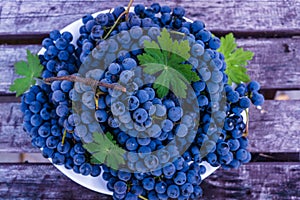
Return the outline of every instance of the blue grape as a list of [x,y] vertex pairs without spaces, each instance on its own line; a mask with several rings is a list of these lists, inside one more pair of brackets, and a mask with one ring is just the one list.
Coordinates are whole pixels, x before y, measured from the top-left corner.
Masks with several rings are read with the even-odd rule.
[[171,176],[174,175],[174,174],[176,171],[175,165],[172,163],[167,163],[163,168],[163,174],[167,176]]
[[140,103],[142,104],[149,100],[149,96],[147,91],[143,90],[139,90],[137,93],[137,97],[138,97]]
[[204,29],[200,31],[196,34],[196,38],[203,41],[204,42],[208,42],[209,41],[211,37],[211,33],[208,31]]
[[161,10],[161,5],[160,7],[159,3],[153,3],[151,6],[151,7],[155,13],[159,13]]
[[238,140],[240,144],[240,148],[245,149],[247,148],[248,144],[248,139],[246,137],[242,137],[238,139]]
[[259,83],[255,81],[251,81],[248,85],[247,88],[250,89],[248,90],[252,92],[260,90],[260,84]]
[[218,83],[222,82],[223,78],[223,73],[220,71],[213,71],[212,73],[211,80],[212,82],[217,83]]
[[233,154],[230,152],[229,152],[225,155],[223,155],[219,157],[219,161],[221,165],[229,165],[230,163],[233,159]]
[[42,155],[46,158],[52,158],[54,154],[54,150],[46,147],[44,147],[42,151]]
[[111,108],[112,113],[117,116],[123,115],[125,112],[125,105],[121,102],[114,102],[116,103],[112,103]]
[[180,190],[178,186],[176,185],[169,185],[167,189],[167,194],[170,198],[174,199],[178,198],[180,194]]
[[[137,16],[133,15],[135,16],[130,17],[129,21],[129,25],[132,27],[136,27],[137,25],[137,27],[141,26],[141,19]],[[134,39],[136,39],[135,37]],[[131,35],[132,37],[132,34]]]
[[137,4],[134,9],[134,12],[138,15],[142,14],[142,12],[143,14],[145,10],[145,6],[141,4]]
[[204,52],[204,47],[202,45],[195,43],[197,44],[195,44],[192,46],[191,51],[192,56],[198,57],[202,55]]
[[173,107],[169,109],[168,112],[168,118],[174,122],[175,122],[179,121],[183,114],[182,108],[180,107]]
[[81,125],[76,126],[74,130],[75,134],[79,137],[83,137],[87,135],[87,130],[86,126],[81,124]]
[[73,158],[73,161],[75,165],[82,165],[85,161],[86,160],[84,155],[82,154],[75,154]]
[[196,34],[197,33],[203,29],[205,28],[205,24],[201,21],[197,20],[195,21],[191,24],[191,28],[192,32]]
[[247,150],[240,148],[242,149],[239,149],[236,153],[236,159],[241,160],[239,161],[243,161],[247,159],[248,155],[248,154]]
[[175,7],[173,11],[173,15],[174,15],[179,18],[182,18],[185,14],[185,9],[182,7]]
[[180,187],[181,193],[183,196],[189,196],[194,192],[194,188],[192,184],[190,183],[186,183]]
[[222,156],[228,154],[228,153],[230,149],[229,145],[227,144],[229,143],[221,142],[217,144],[217,150],[218,154]]
[[227,94],[227,100],[232,103],[234,103],[238,102],[239,98],[239,93],[235,91],[233,91]]
[[64,154],[68,153],[71,147],[70,143],[69,142],[65,142],[63,145],[61,141],[57,146],[57,150],[59,153]]
[[211,38],[208,42],[208,44],[211,49],[216,50],[221,46],[221,42],[219,38],[215,37]]
[[185,124],[181,124],[177,126],[176,129],[176,136],[181,137],[185,137],[188,133],[188,129],[186,125]]
[[109,67],[108,70],[110,73],[114,75],[119,73],[121,69],[121,66],[120,65],[116,63],[112,63]]
[[50,137],[51,132],[50,128],[50,124],[46,122],[47,123],[45,123],[41,126],[40,126],[38,130],[38,134],[42,137],[47,138],[49,135]]
[[179,172],[175,175],[174,180],[174,182],[175,184],[180,186],[181,185],[182,185],[186,182],[187,178],[185,173],[183,172]]
[[150,191],[154,189],[155,185],[155,180],[151,177],[147,177],[149,178],[145,178],[142,182],[143,188],[146,190]]
[[59,31],[58,30],[54,30],[49,33],[49,37],[53,40],[56,40],[61,37],[61,35]]
[[130,70],[138,66],[137,65],[137,64],[135,60],[131,58],[126,58],[122,61],[122,65],[125,71],[126,70]]
[[36,114],[37,113],[41,110],[42,106],[40,102],[36,101],[33,101],[31,104],[30,102],[29,109],[31,112]]
[[251,99],[252,103],[256,106],[261,106],[264,102],[264,97],[263,95],[258,93],[259,92],[253,92],[252,95]]
[[166,192],[167,188],[168,185],[163,181],[160,181],[156,183],[155,186],[155,191],[159,194],[164,194]]
[[38,127],[39,126],[43,123],[43,120],[39,114],[36,114],[32,115],[32,116],[30,120],[30,123],[34,126]]
[[134,26],[130,29],[129,33],[130,31],[130,35],[132,38],[137,40],[142,37],[143,33],[143,31],[141,27],[137,26]]
[[126,142],[126,148],[130,151],[136,150],[138,148],[138,144],[135,138],[129,138]]
[[162,121],[161,124],[162,130],[165,132],[170,132],[173,128],[173,122],[171,120],[167,119],[166,119]]
[[158,104],[156,106],[156,110],[155,114],[159,117],[162,117],[166,115],[167,111],[166,107],[164,105]]
[[108,21],[108,16],[105,14],[102,13],[98,15],[97,16],[95,19],[96,22],[102,26],[107,26],[109,19]]
[[53,93],[52,97],[53,101],[58,102],[62,102],[66,100],[66,96],[65,93],[64,93],[60,90],[55,90]]
[[169,13],[163,13],[161,17],[161,22],[165,25],[167,25],[171,22],[172,18],[171,14]]
[[126,200],[138,200],[138,196],[134,194],[133,194],[130,192],[126,194],[125,199]]
[[211,73],[209,69],[207,68],[201,68],[199,71],[201,78],[201,80],[205,82],[209,80],[211,77]]
[[60,152],[55,152],[53,156],[52,161],[53,163],[59,165],[63,165],[65,162],[65,156],[59,153]]
[[148,155],[144,158],[144,162],[145,166],[149,168],[150,169],[156,169],[158,167],[159,163],[159,158],[158,160],[157,156],[153,155]]
[[125,182],[130,180],[131,178],[131,173],[121,170],[118,170],[118,175],[117,175],[120,180],[125,181]]
[[49,38],[45,38],[44,40],[43,38],[42,45],[43,47],[47,49],[49,46],[53,45],[53,40]]
[[161,130],[161,128],[156,124],[155,124],[148,129],[146,131],[150,137],[156,138],[160,136]]
[[59,142],[59,138],[54,136],[51,136],[47,138],[46,141],[46,146],[50,149],[55,149],[57,146]]
[[240,98],[239,102],[239,106],[244,109],[249,108],[251,104],[251,103],[250,99],[246,97],[241,97],[243,98]]
[[65,51],[60,51],[58,54],[58,59],[61,61],[67,61],[68,60],[70,55],[69,55],[68,51],[64,50]]
[[197,101],[200,108],[201,107],[207,106],[209,102],[206,96],[204,95],[200,95],[197,97]]
[[137,122],[141,124],[147,120],[148,116],[148,114],[146,110],[142,108],[138,108],[138,109],[134,111],[133,115],[133,119]]

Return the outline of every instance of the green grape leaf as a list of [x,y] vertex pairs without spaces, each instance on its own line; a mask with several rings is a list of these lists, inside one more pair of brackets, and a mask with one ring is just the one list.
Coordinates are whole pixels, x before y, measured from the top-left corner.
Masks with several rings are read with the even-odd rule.
[[237,48],[237,44],[235,40],[234,35],[231,33],[221,38],[221,46],[218,50],[218,52],[222,53],[224,55],[226,64],[227,64],[227,68],[225,72],[228,76],[228,84],[232,86],[232,83],[240,84],[242,82],[247,83],[251,81],[251,80],[248,74],[247,75],[247,70],[246,66],[248,65],[248,61],[252,60],[254,55],[254,53],[250,51],[246,51],[242,48]]
[[141,66],[143,66],[143,71],[148,74],[153,75],[157,77],[154,83],[154,88],[160,98],[164,97],[168,94],[170,89],[177,97],[185,98],[187,94],[187,85],[200,79],[196,72],[192,71],[192,65],[188,64],[182,64],[190,58],[190,46],[188,40],[182,40],[180,41],[171,39],[171,34],[164,28],[161,33],[161,35],[157,37],[157,41],[144,41],[144,51],[146,52],[138,56],[138,59]]
[[103,163],[110,167],[114,169],[118,169],[119,166],[125,164],[125,161],[123,156],[125,153],[125,151],[117,145],[115,139],[114,141],[113,136],[112,134],[108,132],[105,134],[95,132],[94,134],[93,132],[93,142],[84,144],[83,146],[91,155],[90,161],[94,164],[101,164]]
[[27,62],[23,61],[22,61],[15,63],[15,71],[17,75],[24,76],[21,78],[17,78],[12,85],[11,85],[9,90],[12,92],[16,92],[16,96],[19,96],[26,92],[30,87],[36,83],[35,77],[36,78],[42,77],[41,76],[41,74],[43,70],[43,66],[40,63],[40,61],[38,55],[36,55],[32,54],[28,49],[27,52]]

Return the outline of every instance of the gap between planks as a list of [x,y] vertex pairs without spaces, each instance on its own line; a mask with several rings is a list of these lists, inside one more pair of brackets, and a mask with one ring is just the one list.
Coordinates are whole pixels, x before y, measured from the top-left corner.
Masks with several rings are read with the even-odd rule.
[[[22,163],[38,163],[40,164],[45,163],[50,163],[50,161],[42,156],[42,153],[14,153],[0,152],[0,164],[15,163],[13,164]],[[250,153],[252,154],[252,158],[251,163],[268,162],[300,162],[300,153],[287,153],[281,152],[277,153],[273,153],[265,152],[267,153],[260,152],[262,153]]]

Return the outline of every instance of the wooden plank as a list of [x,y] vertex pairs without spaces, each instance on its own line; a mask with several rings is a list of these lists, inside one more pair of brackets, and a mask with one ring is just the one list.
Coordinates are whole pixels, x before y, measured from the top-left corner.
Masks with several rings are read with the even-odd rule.
[[[186,16],[192,19],[200,19],[206,22],[208,28],[213,31],[239,31],[245,34],[250,33],[254,34],[259,32],[263,33],[274,32],[273,36],[276,32],[300,34],[300,17],[298,14],[300,10],[300,2],[297,0],[284,1],[286,0],[266,0],[260,1],[256,0],[252,1],[234,0],[219,1],[215,0],[213,1],[193,0],[179,1],[173,0],[171,1],[163,0],[159,3],[166,5],[174,6],[179,5],[185,7],[187,12]],[[0,7],[0,20],[1,18],[0,31],[1,34],[19,34],[46,33],[54,29],[59,29],[80,18],[87,13],[93,13],[97,11],[106,9],[121,5],[127,6],[129,0],[111,1],[107,1],[101,0],[97,1],[89,0],[85,1],[75,0],[66,0],[62,1],[52,0],[24,0],[22,1],[2,1]],[[143,3],[148,6],[152,4],[152,1],[136,0],[134,4]]]
[[[296,163],[252,163],[235,170],[226,171],[224,170],[218,170],[201,184],[204,191],[203,199],[281,199],[300,199],[300,181],[300,165]],[[82,199],[84,195],[84,199],[112,199],[109,197],[89,190],[73,182],[57,170],[54,166],[46,164],[0,164],[0,193],[1,199],[13,199],[17,198],[26,199]]]
[[40,152],[40,150],[36,148],[34,148],[31,144],[31,140],[28,134],[23,131],[22,124],[22,113],[19,108],[20,104],[18,103],[1,103],[0,106],[2,108],[0,114],[0,120],[1,118],[0,125],[0,152],[18,152],[22,153],[33,152]]
[[110,197],[92,191],[80,186],[68,178],[59,171],[51,164],[0,164],[0,195],[1,199],[22,199],[26,200],[37,199],[72,199],[76,200],[87,199],[111,199]]
[[294,38],[290,39],[260,39],[238,40],[238,44],[245,49],[253,51],[255,54],[254,58],[249,64],[249,73],[252,79],[260,82],[263,89],[300,89],[300,45],[300,38]]
[[266,101],[263,106],[263,110],[258,110],[254,108],[250,109],[249,115],[250,119],[249,126],[250,134],[249,132],[250,147],[251,151],[260,152],[264,152],[267,150],[273,152],[300,152],[300,128],[299,130],[300,124],[299,116],[300,114],[300,109],[299,105],[300,101]]
[[[300,140],[299,136],[300,132],[299,128],[300,126],[300,101],[266,101],[262,112],[252,107],[250,110],[250,121],[249,134],[250,146],[249,148],[251,152],[260,153],[291,153],[300,152]],[[38,152],[39,150],[32,147],[31,145],[29,136],[23,131],[21,126],[22,120],[22,114],[18,107],[19,103],[1,103],[0,107],[5,109],[0,112],[0,118],[2,119],[0,123],[0,152],[19,152],[23,153],[28,152]]]
[[265,199],[263,200],[276,199],[300,199],[300,167],[299,163],[252,163],[235,170],[218,170],[204,181],[202,185],[204,192],[204,199]]
[[[249,65],[249,73],[253,80],[258,80],[261,84],[263,89],[300,89],[300,38],[292,38],[288,39],[240,39],[237,41],[240,47],[254,52],[255,56]],[[13,68],[13,64],[18,61],[26,59],[26,49],[28,49],[35,53],[40,49],[40,45],[0,45],[0,69],[1,73],[0,78],[0,93],[5,94],[11,94],[8,90],[9,87],[13,82],[16,77]]]
[[13,82],[13,80],[17,77],[14,73],[14,63],[18,61],[25,60],[26,60],[26,51],[27,49],[36,54],[41,47],[41,45],[22,45],[16,46],[4,45],[0,45],[0,73],[1,71],[0,78],[0,93],[3,94],[11,94],[13,93],[9,92],[9,87]]

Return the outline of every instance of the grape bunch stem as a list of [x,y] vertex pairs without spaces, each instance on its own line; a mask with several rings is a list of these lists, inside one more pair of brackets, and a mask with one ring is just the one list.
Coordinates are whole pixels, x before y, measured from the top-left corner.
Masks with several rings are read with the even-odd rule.
[[135,0],[130,0],[129,4],[128,4],[127,8],[117,19],[114,24],[104,38],[104,40],[108,38],[111,33],[117,25],[123,16],[126,15],[126,21],[128,21],[129,16],[129,12],[130,8],[132,5],[134,1]]
[[77,82],[84,83],[84,84],[92,86],[94,88],[98,87],[99,86],[108,88],[118,90],[124,92],[126,92],[126,88],[120,85],[115,84],[117,85],[112,84],[104,83],[93,79],[80,77],[73,75],[67,75],[69,76],[53,77],[52,77],[44,79],[45,82],[50,83],[54,81],[61,81],[66,80],[72,82]]

